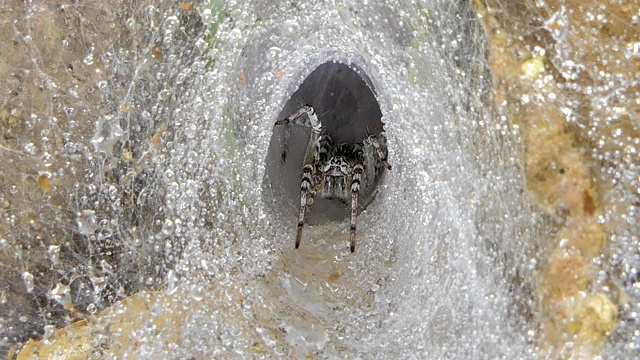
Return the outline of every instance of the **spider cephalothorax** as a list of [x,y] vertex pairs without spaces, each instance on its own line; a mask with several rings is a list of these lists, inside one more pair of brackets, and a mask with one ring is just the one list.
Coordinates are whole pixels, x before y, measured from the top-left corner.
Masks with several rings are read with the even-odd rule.
[[[372,185],[381,172],[383,167],[391,170],[391,166],[387,160],[388,151],[384,132],[376,135],[371,135],[361,140],[335,145],[330,135],[323,133],[322,125],[311,105],[305,105],[285,119],[277,121],[274,125],[286,125],[293,124],[311,127],[312,133],[305,153],[301,185],[301,192],[296,241],[295,247],[298,248],[301,240],[305,214],[317,193],[324,198],[331,199],[336,198],[346,203],[351,203],[351,214],[350,247],[352,253],[355,249],[356,224],[358,209],[358,196],[361,190]],[[286,159],[287,147],[285,143],[282,159]]]

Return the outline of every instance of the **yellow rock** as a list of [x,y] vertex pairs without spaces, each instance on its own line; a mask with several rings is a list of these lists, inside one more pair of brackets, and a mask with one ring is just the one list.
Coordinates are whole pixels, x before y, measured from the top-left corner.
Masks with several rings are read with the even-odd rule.
[[577,331],[578,338],[585,342],[600,345],[605,342],[607,334],[614,330],[617,322],[617,314],[618,310],[615,304],[610,300],[606,294],[602,293],[597,293],[584,299],[576,309],[575,319],[580,325],[578,332]]
[[533,80],[539,77],[540,73],[544,72],[544,56],[537,56],[527,60],[522,64],[521,69],[525,77]]
[[[41,340],[30,340],[18,355],[17,360],[38,359],[54,359],[58,360],[87,359],[97,352],[104,353],[120,358],[133,349],[137,348],[143,342],[135,337],[135,330],[144,328],[144,324],[152,323],[155,328],[162,329],[176,320],[180,315],[179,305],[172,298],[161,292],[150,292],[142,291],[106,309],[88,321],[82,320],[56,331],[55,340],[47,343]],[[110,332],[107,342],[102,342],[97,340],[96,334],[106,334]],[[164,311],[151,311],[159,305]]]

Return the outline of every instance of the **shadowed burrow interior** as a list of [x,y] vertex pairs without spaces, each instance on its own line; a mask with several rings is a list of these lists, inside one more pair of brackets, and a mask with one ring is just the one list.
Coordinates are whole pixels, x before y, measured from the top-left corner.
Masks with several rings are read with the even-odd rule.
[[[369,135],[377,135],[383,131],[382,114],[371,82],[367,75],[355,65],[335,62],[328,62],[321,65],[311,72],[298,89],[286,103],[276,120],[286,118],[303,105],[308,104],[313,106],[322,124],[323,133],[330,135],[334,140],[336,145],[349,142],[360,141]],[[300,185],[305,152],[310,138],[311,128],[299,125],[290,125],[290,135],[286,141],[287,155],[283,159],[285,126],[274,126],[266,162],[265,191],[265,198],[270,206],[282,216],[294,218],[297,214],[300,202]],[[308,224],[316,224],[345,219],[349,214],[350,204],[346,204],[337,199],[326,199],[316,196],[311,211],[307,212],[305,219]],[[384,170],[359,196],[359,209],[364,209],[374,198],[377,184],[384,174]]]

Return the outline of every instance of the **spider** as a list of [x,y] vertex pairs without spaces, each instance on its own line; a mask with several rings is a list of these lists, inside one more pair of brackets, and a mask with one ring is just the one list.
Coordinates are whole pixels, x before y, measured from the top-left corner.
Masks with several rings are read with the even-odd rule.
[[[310,139],[305,153],[300,190],[300,206],[298,218],[295,248],[299,248],[306,211],[312,205],[317,192],[322,198],[332,199],[336,198],[345,203],[351,202],[350,229],[350,251],[354,253],[356,242],[356,225],[358,209],[358,195],[361,190],[373,184],[375,179],[381,174],[383,166],[390,171],[392,167],[387,160],[388,151],[384,131],[377,135],[370,135],[359,141],[343,143],[336,145],[330,135],[323,133],[322,124],[311,105],[304,105],[285,119],[276,121],[275,126],[294,124],[312,128]],[[282,160],[286,158],[287,148],[285,144]],[[285,129],[285,140],[288,133]]]

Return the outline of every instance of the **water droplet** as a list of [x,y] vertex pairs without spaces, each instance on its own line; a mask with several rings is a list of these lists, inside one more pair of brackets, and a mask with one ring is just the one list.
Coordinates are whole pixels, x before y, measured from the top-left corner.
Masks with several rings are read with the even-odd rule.
[[171,91],[167,89],[163,90],[158,93],[158,99],[161,100],[167,100],[171,94]]
[[59,259],[60,246],[58,245],[50,245],[47,251],[51,260],[54,264],[58,263]]
[[67,142],[64,146],[65,151],[70,154],[75,152],[76,150],[76,144],[72,142]]
[[98,228],[97,222],[96,220],[95,211],[91,210],[84,210],[77,214],[77,220],[78,229],[80,233],[87,236],[93,234]]
[[129,18],[126,22],[126,27],[131,30],[135,30],[137,26],[136,27],[136,22],[133,18]]
[[82,62],[86,65],[92,65],[94,62],[94,58],[93,53],[89,53],[88,55],[83,58]]
[[45,332],[43,336],[43,343],[47,345],[50,345],[56,342],[56,329],[54,325],[46,325],[44,328]]
[[176,274],[173,270],[169,270],[167,276],[167,286],[165,292],[166,294],[171,295],[175,293],[179,288],[178,283],[178,279]]
[[163,175],[163,179],[166,184],[170,184],[174,182],[175,180],[175,173],[170,169],[169,169],[165,171]]
[[115,200],[118,196],[118,190],[115,186],[111,185],[110,187],[109,185],[108,193],[111,200]]
[[171,35],[168,35],[163,38],[163,44],[165,48],[169,48],[171,47],[173,43],[173,39]]
[[91,353],[88,358],[91,359],[98,359],[102,358],[103,354],[103,352],[101,349],[97,348],[98,349],[93,349]]
[[110,238],[112,236],[113,232],[111,228],[103,228],[105,229],[101,229],[99,235],[99,240],[102,240]]
[[206,26],[210,25],[213,21],[213,18],[211,9],[206,9],[202,12],[201,17],[201,19],[202,23]]
[[190,163],[197,163],[199,159],[199,156],[197,152],[193,151],[189,151],[187,155],[187,162]]
[[45,152],[40,158],[40,160],[45,167],[50,167],[52,164],[52,157],[49,153]]
[[206,51],[206,50],[208,46],[206,41],[202,39],[198,39],[195,43],[195,47],[200,51],[202,52]]
[[150,5],[145,8],[145,11],[147,15],[154,15],[154,14],[157,10],[154,6]]
[[109,156],[111,154],[113,147],[120,139],[124,133],[119,123],[119,120],[111,116],[106,116],[100,120],[96,126],[96,130],[92,139],[91,142],[94,146],[97,152],[105,153]]
[[184,127],[184,131],[185,135],[189,138],[194,138],[198,133],[198,129],[196,125],[197,124],[191,123],[189,124],[188,124]]
[[188,69],[178,74],[178,76],[176,78],[176,84],[180,84],[184,82],[186,78],[189,74],[190,71]]
[[201,286],[195,286],[191,289],[191,293],[190,294],[192,299],[196,301],[202,301],[200,300],[204,299],[203,290]]
[[30,293],[33,292],[34,288],[34,277],[31,273],[27,272],[23,272],[23,279],[26,290]]
[[170,16],[165,19],[165,21],[163,26],[165,33],[169,33],[173,32],[178,29],[179,23],[179,19],[175,16]]
[[28,143],[24,145],[23,148],[27,154],[34,156],[35,155],[37,150],[36,146],[32,143]]
[[270,48],[268,53],[270,58],[275,60],[279,59],[279,58],[281,54],[281,48],[274,46],[273,46]]
[[162,229],[162,233],[164,236],[168,236],[172,234],[174,230],[174,225],[172,221],[168,219],[163,223]]
[[292,19],[285,21],[284,26],[287,31],[291,33],[295,33],[299,32],[300,28],[300,26],[298,22]]
[[97,308],[95,304],[91,303],[87,306],[87,312],[89,312],[91,314],[95,314],[97,312]]
[[[233,28],[228,34],[228,40],[231,41],[240,41],[241,38],[242,40],[243,35],[241,30],[237,28]],[[293,32],[294,31],[298,28],[289,28],[289,31]]]

